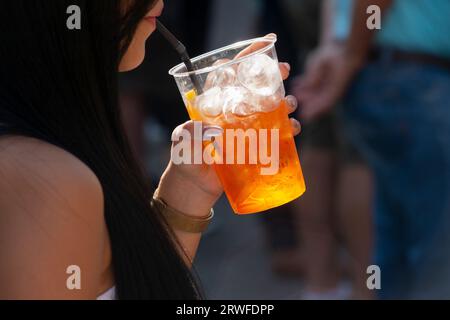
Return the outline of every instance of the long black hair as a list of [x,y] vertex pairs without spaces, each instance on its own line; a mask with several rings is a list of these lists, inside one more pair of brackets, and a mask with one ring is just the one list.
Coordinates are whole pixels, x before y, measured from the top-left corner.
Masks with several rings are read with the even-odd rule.
[[[192,274],[180,255],[176,244],[161,217],[152,210],[149,202],[152,196],[151,188],[132,155],[121,125],[118,103],[118,69],[120,60],[131,41],[139,23],[157,1],[151,0],[13,0],[0,2],[0,122],[8,126],[11,133],[37,138],[58,146],[75,155],[92,169],[102,184],[105,200],[105,215],[111,241],[113,266],[118,298],[123,299],[198,299],[200,294]],[[81,9],[81,30],[69,30],[66,25],[69,16],[66,12],[70,5],[78,5]]]

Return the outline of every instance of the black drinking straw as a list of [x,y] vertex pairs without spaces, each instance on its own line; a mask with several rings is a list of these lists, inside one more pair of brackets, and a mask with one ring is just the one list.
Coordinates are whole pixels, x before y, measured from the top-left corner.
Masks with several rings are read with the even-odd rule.
[[198,78],[193,72],[195,69],[192,63],[186,48],[161,22],[157,19],[156,24],[157,22],[157,29],[172,46],[176,50],[186,67],[188,72],[190,72],[190,78],[198,95],[202,95],[203,91],[202,87]]

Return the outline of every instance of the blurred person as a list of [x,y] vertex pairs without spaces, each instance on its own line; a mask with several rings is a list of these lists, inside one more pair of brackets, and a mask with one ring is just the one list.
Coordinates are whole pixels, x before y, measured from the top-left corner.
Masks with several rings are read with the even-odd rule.
[[[449,298],[450,284],[445,277],[449,268],[449,244],[442,235],[448,234],[450,189],[450,103],[448,97],[450,90],[450,40],[448,33],[450,22],[447,14],[450,10],[450,2],[446,0],[429,1],[423,0],[410,1],[394,0],[357,0],[355,6],[350,36],[340,50],[336,50],[326,57],[324,64],[328,66],[327,75],[316,88],[315,93],[303,98],[302,116],[311,119],[330,110],[341,97],[345,96],[342,128],[346,135],[364,156],[374,170],[376,182],[375,199],[375,254],[374,261],[381,269],[381,289],[378,294],[382,299],[423,297],[432,298]],[[383,11],[381,30],[369,30],[367,23],[369,5],[376,5]]]
[[[163,11],[163,1],[79,0],[17,0],[4,2],[0,6],[0,136],[0,299],[182,299],[193,300],[203,297],[191,268],[206,223],[212,218],[211,209],[222,193],[222,188],[211,165],[168,165],[157,190],[153,191],[132,153],[122,128],[118,97],[118,73],[133,70],[141,64],[145,56],[145,42],[156,29],[156,20]],[[83,12],[82,30],[66,29],[67,8],[75,2]],[[68,286],[69,272],[77,267],[82,271],[82,285],[77,291]],[[175,215],[194,228],[185,228],[166,220],[169,213]],[[193,131],[193,123],[189,120],[174,131],[175,136],[183,130]],[[279,64],[284,80],[290,72],[285,64]],[[293,120],[293,134],[299,134],[299,124]],[[289,98],[286,102],[293,113],[295,107]]]
[[[306,291],[304,297],[311,299],[329,299],[342,298],[366,299],[372,297],[366,286],[367,275],[366,271],[371,261],[372,234],[371,215],[371,191],[372,183],[371,174],[358,151],[341,136],[339,115],[333,111],[325,113],[313,121],[302,113],[302,119],[306,121],[301,141],[301,158],[309,188],[307,194],[298,201],[298,224],[303,253],[307,258],[305,262]],[[294,94],[305,103],[307,112],[309,99],[319,94],[322,82],[326,81],[330,67],[327,63],[327,57],[342,49],[342,43],[348,36],[352,5],[351,0],[324,0],[322,4],[322,11],[320,45],[307,59],[304,74],[294,86]],[[343,280],[344,270],[347,270],[352,284],[352,293]],[[343,263],[342,264],[342,243],[346,249]]]

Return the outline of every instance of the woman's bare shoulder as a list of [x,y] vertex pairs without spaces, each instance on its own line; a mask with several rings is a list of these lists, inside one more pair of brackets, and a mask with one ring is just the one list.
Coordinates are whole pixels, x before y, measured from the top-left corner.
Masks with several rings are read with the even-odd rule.
[[[0,139],[0,180],[0,194],[21,195],[28,198],[33,196],[50,197],[54,201],[61,201],[74,204],[103,204],[103,194],[101,185],[98,179],[91,169],[80,160],[68,152],[53,145],[37,139],[19,136],[7,136]],[[16,197],[0,197],[0,209],[9,202],[17,200]]]
[[[95,298],[99,291],[101,275],[105,267],[103,258],[106,248],[107,231],[104,216],[103,195],[101,185],[94,173],[81,161],[69,153],[55,146],[32,138],[16,137],[1,137],[0,145],[0,299],[86,299]],[[68,290],[66,283],[67,277],[66,269],[72,265],[80,266],[84,273],[82,290]]]

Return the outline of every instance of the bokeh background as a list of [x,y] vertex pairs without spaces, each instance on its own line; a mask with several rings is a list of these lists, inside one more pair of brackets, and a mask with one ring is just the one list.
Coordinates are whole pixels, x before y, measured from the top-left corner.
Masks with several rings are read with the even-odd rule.
[[[358,11],[355,0],[166,0],[162,20],[186,45],[193,56],[242,40],[275,32],[278,36],[277,49],[280,61],[291,63],[291,78],[285,84],[288,93],[297,96],[301,103],[297,116],[303,125],[303,132],[298,139],[298,147],[308,189],[307,193],[295,202],[268,212],[249,216],[234,216],[225,197],[216,205],[216,218],[203,240],[194,266],[209,299],[339,299],[450,298],[449,252],[450,130],[450,21],[450,0],[378,0],[383,10],[382,28],[370,41],[370,52],[352,76],[345,71],[352,57],[345,49],[349,43],[358,43],[359,34],[351,29],[358,17],[365,20],[369,16]],[[173,79],[169,77],[168,70],[179,62],[178,56],[158,33],[148,43],[148,53],[144,65],[138,70],[121,76],[121,103],[126,130],[136,155],[153,178],[156,185],[169,159],[171,131],[189,118]],[[367,267],[373,264],[380,265],[382,289],[373,291],[367,288]]]

